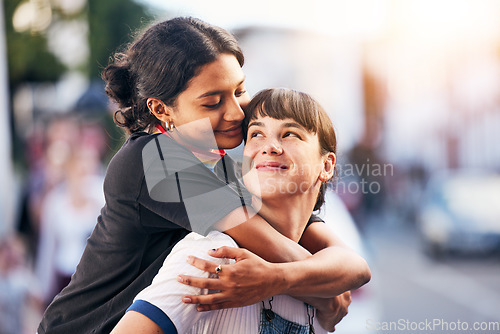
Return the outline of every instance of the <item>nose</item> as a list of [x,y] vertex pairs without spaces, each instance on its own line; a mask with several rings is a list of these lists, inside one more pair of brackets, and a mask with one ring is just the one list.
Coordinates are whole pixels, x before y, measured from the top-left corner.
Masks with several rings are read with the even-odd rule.
[[262,151],[263,154],[276,155],[280,155],[283,153],[283,149],[281,144],[277,140],[271,139],[272,140],[268,140],[264,145]]
[[224,120],[230,122],[242,122],[245,116],[242,108],[240,105],[239,101],[234,97],[228,102],[227,108],[224,115]]

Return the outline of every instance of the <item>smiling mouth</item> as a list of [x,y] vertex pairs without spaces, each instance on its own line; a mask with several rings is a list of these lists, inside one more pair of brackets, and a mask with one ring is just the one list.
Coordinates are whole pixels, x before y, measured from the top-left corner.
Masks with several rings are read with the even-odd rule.
[[286,165],[276,162],[264,162],[260,163],[255,166],[256,170],[261,171],[276,171],[287,170],[289,167]]
[[223,134],[233,136],[231,135],[236,135],[242,132],[242,130],[241,126],[237,126],[229,129],[223,130],[216,130],[215,132]]

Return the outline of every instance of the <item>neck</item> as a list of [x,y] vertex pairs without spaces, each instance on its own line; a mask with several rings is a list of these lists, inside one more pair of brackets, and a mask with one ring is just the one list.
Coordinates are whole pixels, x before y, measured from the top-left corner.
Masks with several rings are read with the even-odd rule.
[[299,242],[314,208],[317,198],[318,191],[309,191],[309,192],[291,195],[281,196],[270,199],[260,200],[254,196],[253,200],[257,207],[260,205],[259,214],[274,228],[283,235],[296,242]]

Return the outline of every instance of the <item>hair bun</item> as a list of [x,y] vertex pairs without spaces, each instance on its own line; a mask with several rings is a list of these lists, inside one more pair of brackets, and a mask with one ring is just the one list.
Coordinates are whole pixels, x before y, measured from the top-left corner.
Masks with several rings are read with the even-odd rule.
[[135,100],[134,77],[130,72],[128,62],[122,59],[114,64],[107,66],[104,70],[101,75],[106,84],[105,89],[107,95],[118,104],[120,108],[133,107]]

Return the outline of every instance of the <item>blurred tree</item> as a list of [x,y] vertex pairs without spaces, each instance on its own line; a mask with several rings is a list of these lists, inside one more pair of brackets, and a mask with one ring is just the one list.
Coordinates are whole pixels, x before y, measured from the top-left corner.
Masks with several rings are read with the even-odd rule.
[[130,42],[134,32],[153,19],[152,15],[148,12],[144,5],[138,3],[132,0],[88,0],[89,33],[90,53],[90,68],[89,73],[91,81],[97,79],[101,71],[108,63],[110,57],[120,46]]
[[[154,18],[144,5],[132,0],[88,0],[86,13],[78,13],[71,15],[67,15],[56,7],[52,7],[53,16],[58,20],[71,20],[77,17],[87,14],[89,26],[89,35],[90,59],[87,68],[81,69],[88,74],[91,81],[97,79],[102,68],[108,64],[108,59],[118,47],[130,41],[133,33]],[[9,77],[11,92],[22,82],[56,82],[67,69],[61,61],[48,49],[46,31],[36,32],[29,30],[25,32],[19,32],[14,29],[13,20],[14,13],[19,6],[28,1],[24,0],[4,0],[9,72]]]
[[[143,27],[154,18],[146,6],[133,0],[88,0],[89,45],[90,55],[88,74],[91,84],[88,91],[84,94],[94,96],[99,93],[103,95],[105,100],[104,104],[107,105],[107,98],[104,92],[103,83],[100,78],[100,73],[104,67],[108,65],[110,57],[123,45],[130,43],[135,32]],[[104,125],[109,137],[109,147],[110,151],[105,160],[108,161],[121,146],[125,139],[123,131],[114,124],[110,113],[101,113],[100,122]],[[97,116],[99,113],[93,113]]]
[[21,82],[34,82],[57,81],[66,68],[48,49],[47,44],[47,39],[44,33],[34,33],[29,31],[23,32],[19,32],[15,31],[12,18],[16,9],[23,1],[21,0],[8,0],[4,2],[5,23],[7,46],[9,74],[9,82],[12,93]]
[[[8,55],[9,81],[11,99],[19,86],[25,83],[38,83],[57,82],[66,71],[80,71],[89,78],[90,84],[89,91],[94,87],[100,86],[95,82],[100,82],[99,73],[108,63],[108,59],[120,45],[125,44],[130,41],[133,33],[150,21],[153,17],[146,6],[133,0],[86,0],[82,6],[78,5],[71,6],[78,9],[67,11],[67,4],[60,1],[35,0],[5,0],[1,2],[4,6],[5,24]],[[49,49],[49,38],[53,38],[50,29],[61,29],[57,24],[63,22],[82,21],[88,21],[88,44],[89,54],[88,59],[76,68],[68,68],[63,61]],[[43,29],[34,29],[29,23],[36,20],[36,15],[40,16],[38,12],[34,13],[19,10],[25,5],[33,5],[37,11],[44,10],[49,10],[49,22]],[[15,17],[21,18],[25,25],[20,29]],[[14,141],[14,145],[20,141],[16,138],[15,127],[12,126]],[[107,111],[105,101],[102,108],[103,114]],[[103,92],[102,86],[98,91]]]

